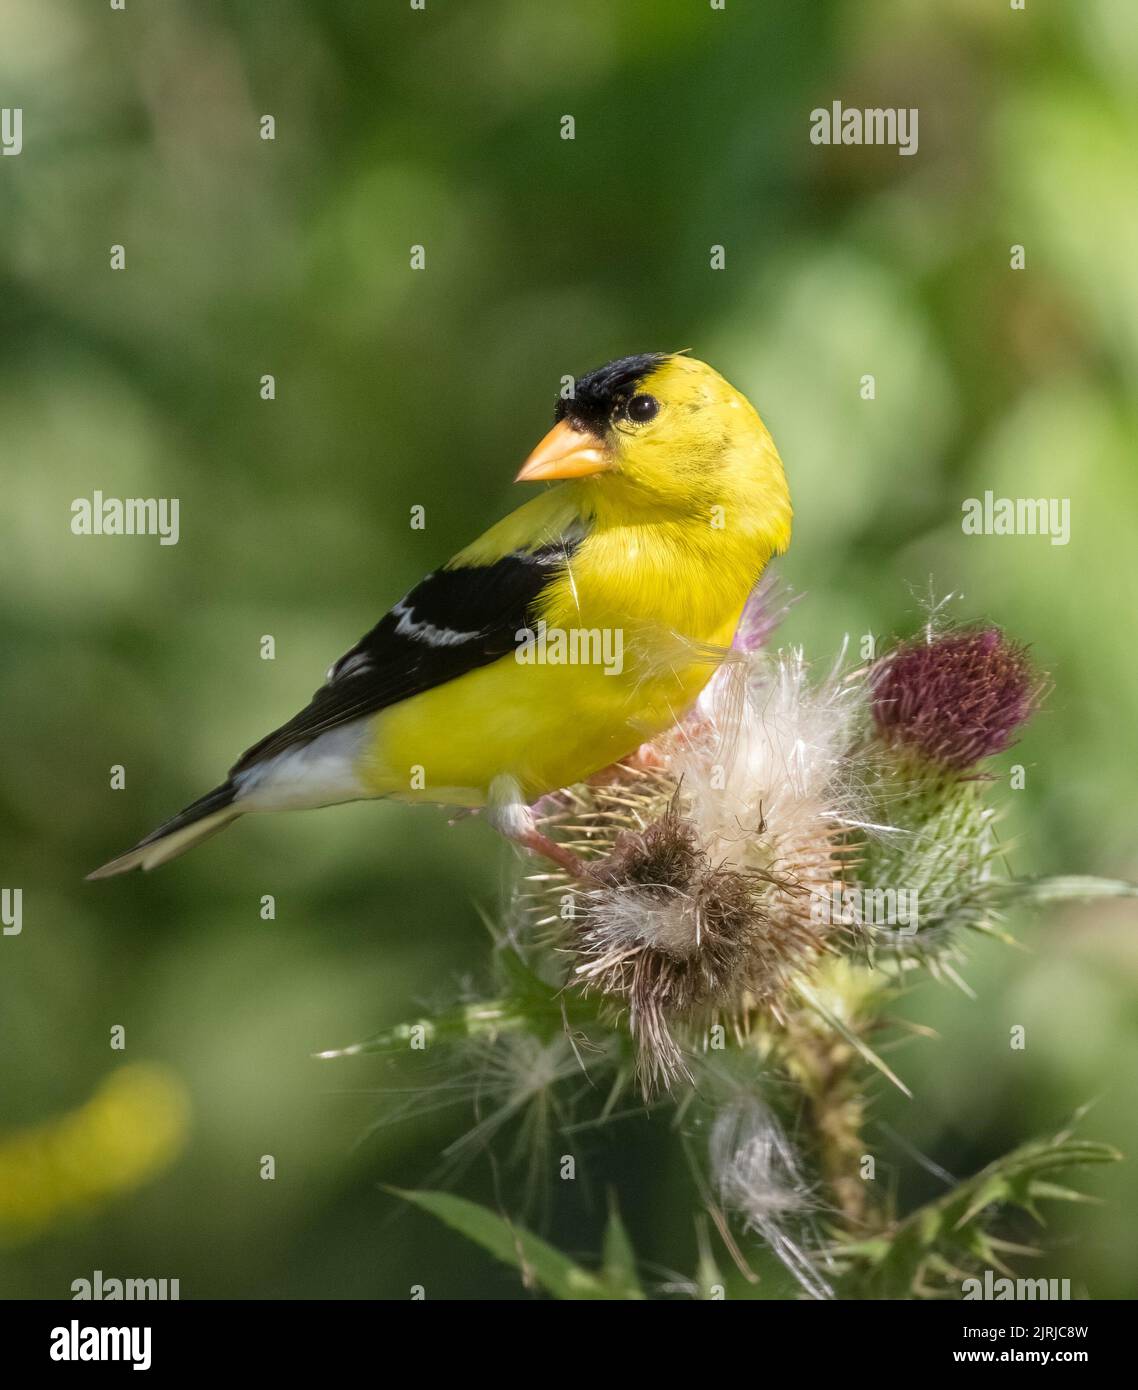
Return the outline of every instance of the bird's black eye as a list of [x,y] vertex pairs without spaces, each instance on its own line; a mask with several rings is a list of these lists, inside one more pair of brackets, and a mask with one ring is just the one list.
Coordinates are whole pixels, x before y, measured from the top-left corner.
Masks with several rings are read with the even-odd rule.
[[655,417],[660,410],[659,402],[651,395],[641,393],[632,396],[627,405],[625,412],[629,420],[635,423],[646,423]]

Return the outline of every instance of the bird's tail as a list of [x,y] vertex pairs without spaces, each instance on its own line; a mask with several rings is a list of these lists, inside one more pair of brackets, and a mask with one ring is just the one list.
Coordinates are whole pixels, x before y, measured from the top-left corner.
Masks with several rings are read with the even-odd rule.
[[148,870],[175,858],[209,836],[218,832],[243,813],[233,806],[237,787],[227,781],[194,802],[148,835],[130,850],[87,875],[88,880],[97,880],[127,872],[137,867]]

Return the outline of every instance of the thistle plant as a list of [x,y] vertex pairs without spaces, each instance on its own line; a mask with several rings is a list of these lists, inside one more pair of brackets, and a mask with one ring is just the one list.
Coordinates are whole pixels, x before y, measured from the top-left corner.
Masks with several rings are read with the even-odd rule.
[[[474,1103],[478,1123],[447,1150],[452,1163],[498,1141],[507,1123],[522,1121],[517,1157],[552,1152],[551,1139],[586,1123],[604,1128],[630,1109],[666,1117],[676,1130],[690,1173],[701,1261],[693,1277],[660,1282],[656,1291],[712,1298],[723,1291],[719,1262],[728,1258],[751,1280],[749,1250],[761,1245],[780,1262],[804,1297],[951,1296],[969,1272],[1023,1252],[999,1234],[1006,1210],[1079,1195],[1055,1180],[1060,1170],[1117,1159],[1115,1151],[1066,1132],[1026,1144],[922,1208],[902,1212],[866,1173],[867,1127],[875,1086],[904,1084],[882,1054],[904,1031],[890,1007],[923,973],[960,988],[970,935],[1006,935],[1005,916],[1015,904],[1135,893],[1130,884],[1076,877],[1023,881],[1007,874],[996,831],[1000,810],[987,760],[1011,747],[1048,687],[1027,649],[991,625],[953,627],[935,619],[866,665],[839,658],[818,673],[798,649],[775,649],[771,638],[782,610],[775,585],[764,580],[746,609],[736,642],[686,719],[616,768],[546,799],[537,809],[542,829],[586,865],[580,879],[531,860],[520,868],[500,917],[491,922],[493,989],[326,1057],[383,1052],[419,1075],[421,1103]],[[493,1212],[446,1190],[402,1193],[521,1271],[524,1280],[559,1297],[643,1297],[646,1289],[614,1203],[597,1267],[578,1264],[520,1224],[528,1211]],[[422,1077],[431,1063],[447,1077],[442,1090]]]

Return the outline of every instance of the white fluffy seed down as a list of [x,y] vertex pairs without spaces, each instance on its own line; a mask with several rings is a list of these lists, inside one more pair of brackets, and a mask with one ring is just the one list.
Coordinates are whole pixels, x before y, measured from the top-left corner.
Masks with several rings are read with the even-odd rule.
[[667,762],[683,786],[690,816],[711,859],[737,867],[766,869],[805,892],[829,894],[835,874],[833,847],[838,834],[861,823],[861,792],[851,769],[849,751],[860,723],[864,721],[864,682],[860,675],[842,675],[840,659],[824,680],[813,685],[800,648],[768,656],[761,651],[724,665],[702,693],[694,718],[670,736]]
[[641,1076],[647,1088],[686,1073],[675,1027],[700,1028],[715,1016],[743,1025],[754,1009],[767,1009],[777,1017],[795,985],[828,947],[836,927],[813,909],[842,881],[842,833],[862,823],[860,789],[849,759],[866,714],[862,677],[840,674],[840,663],[820,682],[812,683],[800,652],[735,652],[715,675],[688,718],[626,766],[611,785],[574,789],[544,823],[548,830],[605,865],[599,883],[576,886],[576,917],[558,943],[571,960],[571,976],[580,986],[625,1005],[640,1046]]
[[[635,888],[607,890],[596,895],[590,910],[593,929],[618,949],[623,945],[634,945],[661,952],[678,960],[690,959],[698,951],[700,933],[691,898],[677,890],[666,890],[660,897]],[[582,968],[582,973],[587,974],[589,968]]]

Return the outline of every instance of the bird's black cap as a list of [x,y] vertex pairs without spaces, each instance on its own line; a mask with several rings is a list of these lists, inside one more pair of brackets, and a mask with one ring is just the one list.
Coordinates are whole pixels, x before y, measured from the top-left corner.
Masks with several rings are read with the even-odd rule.
[[635,392],[638,384],[669,357],[667,353],[646,353],[614,360],[576,380],[574,397],[559,400],[554,415],[555,423],[568,418],[572,423],[599,433],[607,428],[614,409]]

